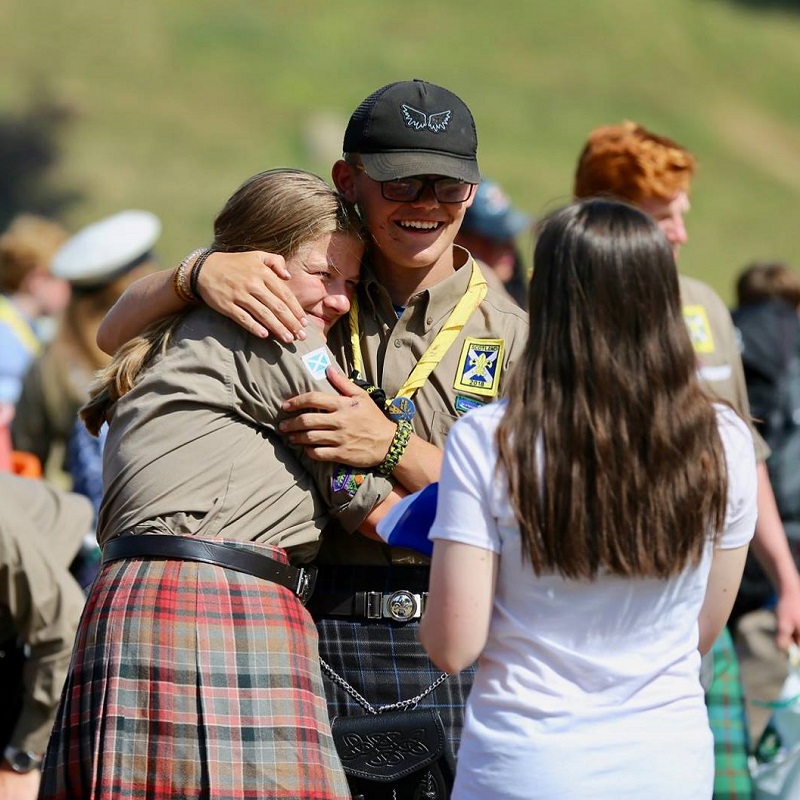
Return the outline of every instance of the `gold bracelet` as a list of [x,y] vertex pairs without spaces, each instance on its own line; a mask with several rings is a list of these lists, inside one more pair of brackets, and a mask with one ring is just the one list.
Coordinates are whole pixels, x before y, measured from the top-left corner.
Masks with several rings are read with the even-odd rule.
[[173,287],[178,297],[185,303],[196,304],[200,300],[191,291],[189,283],[186,276],[186,270],[190,261],[204,252],[205,248],[200,248],[187,255],[180,263],[173,273]]
[[174,291],[180,300],[185,303],[190,302],[190,298],[184,294],[180,279],[181,275],[180,276],[181,267],[179,266],[173,270],[172,277],[172,283]]
[[412,426],[410,422],[406,420],[400,420],[397,424],[397,428],[394,435],[386,456],[377,469],[382,475],[390,475],[397,466],[407,447],[412,433]]

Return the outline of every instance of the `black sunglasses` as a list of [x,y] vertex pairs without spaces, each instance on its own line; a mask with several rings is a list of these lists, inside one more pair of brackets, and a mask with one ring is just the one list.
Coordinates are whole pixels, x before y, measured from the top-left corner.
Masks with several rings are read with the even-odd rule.
[[[446,177],[434,178],[410,177],[386,181],[379,181],[383,198],[393,202],[417,202],[426,188],[431,187],[437,202],[445,204],[453,204],[466,202],[471,196],[475,185],[453,178]],[[363,165],[358,164],[354,167],[365,172]]]

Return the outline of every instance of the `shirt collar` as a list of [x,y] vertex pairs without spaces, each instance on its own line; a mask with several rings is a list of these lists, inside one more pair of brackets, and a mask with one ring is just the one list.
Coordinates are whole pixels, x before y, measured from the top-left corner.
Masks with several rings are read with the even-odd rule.
[[[460,265],[452,275],[432,286],[412,296],[407,306],[421,308],[424,316],[424,331],[428,330],[450,314],[458,301],[466,292],[471,276],[474,261],[470,253],[460,245],[454,245],[454,262]],[[374,315],[383,314],[387,320],[396,319],[390,297],[375,275],[367,253],[362,263],[361,290],[361,301],[367,309]]]

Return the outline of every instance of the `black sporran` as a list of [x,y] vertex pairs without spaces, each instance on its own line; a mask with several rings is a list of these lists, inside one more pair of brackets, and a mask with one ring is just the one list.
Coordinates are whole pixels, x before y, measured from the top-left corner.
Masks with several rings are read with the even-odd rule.
[[435,709],[426,708],[335,718],[332,724],[334,742],[348,780],[354,800],[444,800],[449,797],[453,784],[454,768],[445,736],[442,720]]

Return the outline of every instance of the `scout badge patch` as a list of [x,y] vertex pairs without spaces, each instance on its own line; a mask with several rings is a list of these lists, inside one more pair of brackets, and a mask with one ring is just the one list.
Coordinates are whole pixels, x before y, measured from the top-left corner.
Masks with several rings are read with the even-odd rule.
[[696,353],[706,354],[714,352],[715,348],[710,323],[705,308],[701,305],[683,306],[683,316],[688,329],[692,345]]
[[459,361],[453,388],[457,391],[465,391],[469,393],[490,397],[496,397],[498,393],[504,348],[504,339],[483,339],[467,338],[464,343]]
[[332,363],[329,353],[324,346],[302,356],[302,360],[307,370],[315,380],[320,380],[324,378],[327,367]]
[[334,496],[342,492],[349,497],[354,497],[365,478],[364,473],[357,468],[345,465],[342,465],[338,467],[331,480],[331,489]]

